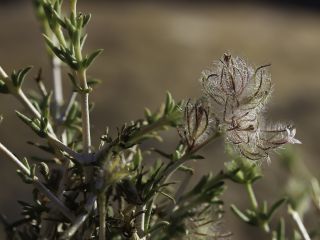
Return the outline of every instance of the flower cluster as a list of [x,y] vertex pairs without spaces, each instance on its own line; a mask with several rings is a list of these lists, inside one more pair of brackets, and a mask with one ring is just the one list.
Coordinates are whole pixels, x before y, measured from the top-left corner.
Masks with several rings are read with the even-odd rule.
[[272,90],[271,76],[268,71],[269,65],[265,65],[255,68],[247,64],[245,60],[239,57],[234,57],[229,54],[224,54],[223,58],[215,63],[212,69],[204,71],[201,79],[202,89],[205,96],[209,104],[210,115],[209,119],[213,119],[218,126],[217,131],[224,131],[227,142],[231,142],[242,155],[251,160],[269,159],[269,151],[287,143],[301,143],[294,138],[296,131],[292,125],[270,124],[265,122],[262,113],[270,97]]

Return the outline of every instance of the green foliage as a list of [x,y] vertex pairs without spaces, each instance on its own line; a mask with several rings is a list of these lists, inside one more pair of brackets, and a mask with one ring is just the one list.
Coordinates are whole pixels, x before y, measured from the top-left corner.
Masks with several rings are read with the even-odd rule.
[[[145,108],[144,118],[119,125],[115,135],[110,134],[108,126],[100,138],[100,146],[95,148],[91,143],[90,105],[89,97],[99,80],[87,77],[86,71],[101,53],[101,48],[86,55],[83,50],[87,37],[85,29],[92,16],[77,11],[77,0],[70,0],[68,9],[63,0],[33,0],[51,62],[57,62],[57,67],[66,66],[73,91],[72,96],[65,104],[59,105],[56,92],[48,91],[41,79],[41,70],[36,79],[38,91],[32,94],[24,94],[23,83],[32,67],[14,71],[9,77],[0,67],[0,93],[13,95],[25,108],[26,112],[16,111],[18,118],[32,130],[41,139],[41,143],[34,141],[27,142],[47,153],[47,159],[37,156],[27,159],[20,160],[0,143],[0,150],[19,167],[17,173],[25,183],[33,187],[32,203],[20,201],[22,218],[14,222],[8,221],[5,216],[1,217],[8,239],[82,239],[117,240],[124,239],[143,240],[190,239],[194,240],[217,239],[229,239],[232,229],[218,228],[224,216],[225,209],[223,195],[229,183],[245,187],[250,205],[245,211],[241,210],[235,203],[230,205],[232,211],[241,221],[261,229],[275,240],[291,239],[285,228],[285,218],[281,218],[274,229],[272,221],[279,215],[279,210],[285,203],[290,208],[289,213],[298,224],[291,234],[294,239],[308,239],[308,234],[297,211],[300,203],[291,196],[279,198],[269,207],[266,201],[257,201],[253,185],[264,177],[258,163],[264,159],[269,159],[269,151],[287,143],[301,143],[294,138],[295,129],[292,125],[261,128],[261,111],[270,93],[271,81],[265,69],[267,65],[257,68],[253,75],[252,68],[243,59],[225,54],[216,67],[203,75],[201,82],[204,93],[197,99],[177,102],[168,91],[164,101],[155,112]],[[190,180],[195,171],[189,164],[190,161],[198,161],[205,158],[198,151],[219,137],[226,139],[226,149],[231,161],[225,164],[225,169],[202,176],[198,182],[191,186]],[[164,141],[161,131],[175,131],[180,138],[172,152],[161,150],[162,145],[155,143]],[[313,200],[315,208],[319,210],[320,189],[318,180],[313,176],[310,187],[304,194]],[[292,155],[288,152],[282,155],[283,164],[290,171],[295,168]],[[178,172],[183,181],[173,181],[173,176]],[[313,235],[317,236],[318,232],[314,230]]]
[[33,67],[26,67],[26,68],[16,71],[18,72],[14,71],[13,72],[11,76],[11,79],[14,86],[18,89],[20,89],[24,81],[27,74],[32,68]]

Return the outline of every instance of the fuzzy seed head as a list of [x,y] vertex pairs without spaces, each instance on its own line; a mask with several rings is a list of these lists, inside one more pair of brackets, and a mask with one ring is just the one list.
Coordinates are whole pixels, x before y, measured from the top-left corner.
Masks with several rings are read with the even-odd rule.
[[205,98],[201,98],[195,101],[188,100],[183,107],[184,115],[184,121],[183,125],[178,128],[178,131],[182,139],[187,145],[189,149],[192,149],[205,141],[208,137],[212,131],[212,120],[209,119],[209,108],[208,103]]
[[234,57],[229,54],[225,54],[222,58],[214,64],[212,68],[203,72],[201,80],[202,90],[208,102],[210,113],[210,118],[220,125],[217,127],[224,132],[226,141],[231,143],[244,157],[253,160],[269,159],[269,151],[288,143],[293,144],[302,143],[294,138],[296,131],[292,125],[274,124],[266,123],[263,117],[263,111],[270,97],[272,90],[271,76],[268,70],[269,65],[264,65],[257,68],[252,67],[243,59],[239,57]]

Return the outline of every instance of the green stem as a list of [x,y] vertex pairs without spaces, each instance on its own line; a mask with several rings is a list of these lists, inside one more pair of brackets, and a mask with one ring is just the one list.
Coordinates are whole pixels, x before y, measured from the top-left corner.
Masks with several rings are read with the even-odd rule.
[[64,102],[63,95],[63,90],[61,74],[61,63],[60,59],[53,55],[54,56],[49,56],[51,57],[52,73],[53,86],[54,90],[53,92],[54,98],[54,108],[55,120],[59,120],[61,116],[61,106],[62,108]]
[[249,182],[245,184],[246,188],[246,189],[248,193],[249,197],[251,203],[253,208],[255,211],[258,210],[258,203],[255,196],[254,191],[252,187],[252,183],[250,182]]
[[268,233],[270,232],[270,228],[268,222],[267,222],[263,224],[262,227],[265,232]]
[[98,202],[99,220],[99,240],[105,240],[106,238],[106,196],[104,191],[100,193],[98,197]]
[[67,45],[64,35],[60,26],[57,26],[54,31],[54,33],[58,41],[62,47],[66,48],[67,46]]
[[145,220],[145,224],[144,228],[147,232],[148,231],[150,224],[151,217],[152,211],[153,202],[154,202],[152,199],[151,202],[150,200],[146,206]]
[[292,217],[296,224],[298,228],[300,233],[304,240],[311,240],[311,239],[307,231],[301,218],[299,214],[296,210],[294,210],[292,206],[289,205],[288,210],[289,213]]
[[70,0],[70,10],[72,15],[73,13],[73,18],[75,18],[77,10],[77,0]]
[[[136,225],[137,232],[140,238],[140,240],[145,240],[145,236],[144,238],[145,232],[145,212],[143,212],[137,217],[135,225]],[[136,208],[136,213],[138,213],[142,211],[145,211],[146,207],[146,205],[138,205]]]
[[[90,153],[91,143],[90,119],[89,106],[89,93],[85,92],[81,92],[81,101],[82,121],[82,128],[83,134],[82,132],[83,142],[83,149],[84,153]],[[86,76],[86,70],[82,70],[78,71],[78,76],[82,89],[88,89],[87,81]]]
[[[75,71],[77,77],[80,85],[83,91],[81,93],[81,100],[82,122],[82,128],[83,148],[83,153],[90,153],[91,143],[90,121],[89,108],[89,93],[87,92],[88,88],[86,70],[81,64],[83,59],[82,57],[81,42],[80,44],[81,34],[81,27],[79,27],[74,34],[76,34],[75,38],[72,41],[75,53],[75,56],[79,65],[79,69]],[[76,22],[77,7],[76,9],[77,0],[70,0],[71,18]]]

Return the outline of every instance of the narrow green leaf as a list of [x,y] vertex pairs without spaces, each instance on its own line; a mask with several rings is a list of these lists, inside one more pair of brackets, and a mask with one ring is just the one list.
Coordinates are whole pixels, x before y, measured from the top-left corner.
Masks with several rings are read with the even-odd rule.
[[23,114],[18,111],[16,111],[16,113],[21,120],[28,125],[31,124],[29,123],[33,121],[30,119],[30,118]]
[[30,166],[28,162],[27,158],[24,157],[22,161],[22,162],[25,166],[26,168],[30,170]]
[[102,81],[98,79],[94,78],[89,78],[87,82],[88,86],[90,87],[94,87],[96,85],[101,83]]
[[86,14],[85,16],[84,14],[82,27],[84,28],[89,22],[91,18],[91,14]]
[[15,87],[18,86],[18,76],[17,78],[18,72],[17,74],[16,70],[13,70],[12,75],[11,73],[11,78],[12,82]]
[[44,98],[44,101],[42,111],[43,113],[43,117],[48,119],[50,114],[50,106],[52,95],[53,94],[52,91]]
[[68,75],[74,87],[74,91],[78,91],[77,92],[81,91],[81,88],[77,82],[73,74],[69,73],[68,74]]
[[42,137],[46,136],[49,124],[49,122],[48,118],[44,117],[43,116],[40,123],[41,137]]
[[283,218],[281,218],[279,224],[277,228],[277,240],[285,240],[285,222]]
[[190,167],[184,166],[186,165],[183,165],[179,166],[178,170],[185,172],[192,175],[194,174],[194,169]]
[[144,111],[145,118],[146,118],[149,124],[153,122],[154,122],[154,121],[151,110],[147,108],[145,108]]
[[79,63],[74,56],[70,51],[67,51],[63,54],[64,60],[65,58],[64,62],[71,68],[75,70],[78,70],[80,68],[80,64]]
[[65,18],[64,21],[66,28],[70,36],[73,36],[75,31],[76,31],[76,28],[75,27],[69,18]]
[[89,68],[89,67],[96,58],[97,57],[102,53],[103,49],[99,49],[97,50],[89,55],[89,56],[84,59],[83,64],[82,64],[84,68]]
[[19,169],[17,170],[16,171],[16,172],[20,177],[24,183],[29,184],[33,183],[33,179],[24,173]]
[[269,221],[272,217],[272,216],[277,209],[288,199],[285,198],[283,198],[279,200],[274,203],[271,207],[268,213],[267,218]]
[[251,222],[250,221],[250,218],[245,214],[238,209],[235,205],[231,204],[230,209],[231,207],[232,212],[242,220],[247,223]]
[[30,170],[30,177],[33,178],[36,176],[36,171],[37,165],[35,164],[33,164]]
[[65,52],[60,49],[57,47],[55,45],[49,37],[44,34],[43,35],[43,36],[47,45],[54,54],[62,61],[66,63],[66,59]]
[[138,166],[139,168],[143,159],[142,153],[140,149],[137,149],[137,151],[133,158],[133,161],[134,169],[138,169]]
[[170,199],[173,203],[174,204],[176,204],[176,200],[174,199],[175,198],[170,195],[160,190],[156,191],[158,192],[164,196]]
[[171,112],[172,111],[173,99],[171,94],[169,94],[171,93],[167,91],[166,94],[165,109],[165,114],[167,114]]
[[54,17],[56,22],[63,28],[65,29],[67,28],[66,24],[63,19],[60,18],[60,16],[56,10],[53,10],[52,13]]
[[36,119],[34,120],[31,119],[18,111],[16,111],[17,116],[26,124],[35,132],[38,136],[43,137],[45,136],[45,134],[41,129],[39,125],[39,120]]

